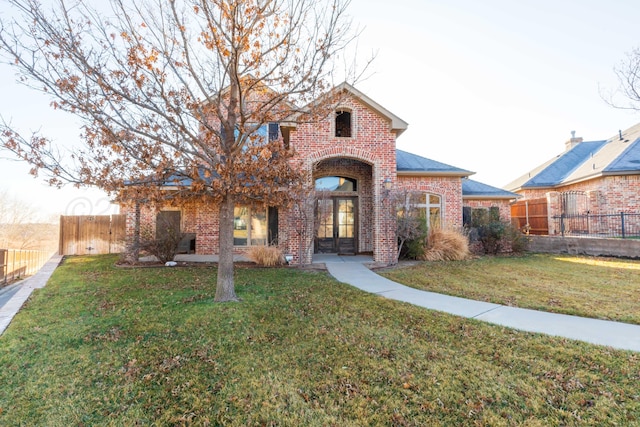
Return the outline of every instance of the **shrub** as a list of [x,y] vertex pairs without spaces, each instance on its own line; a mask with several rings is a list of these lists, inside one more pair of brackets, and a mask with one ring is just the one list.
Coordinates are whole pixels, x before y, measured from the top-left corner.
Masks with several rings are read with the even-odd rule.
[[141,233],[139,250],[145,252],[156,257],[162,264],[173,260],[178,251],[179,245],[185,234],[180,232],[179,224],[172,224],[170,221],[159,219],[156,224],[156,228],[155,237],[150,229],[143,230]]
[[165,263],[169,261],[172,261],[177,253],[180,242],[184,236],[182,233],[167,233],[166,235],[153,239],[142,239],[140,243],[140,250],[156,257],[161,263]]
[[527,250],[529,238],[523,234],[515,227],[511,223],[501,220],[497,209],[487,211],[482,209],[472,210],[472,219],[471,228],[469,231],[469,237],[472,245],[479,253],[496,255],[500,252],[508,252],[521,253]]
[[418,259],[429,261],[441,261],[464,260],[470,256],[468,239],[464,234],[452,229],[442,229],[438,227],[431,227],[429,230],[425,250],[423,255]]
[[479,240],[482,246],[484,253],[489,254],[497,254],[502,249],[503,245],[502,239],[505,233],[505,223],[498,221],[490,221],[477,227],[478,240]]
[[508,252],[521,253],[527,250],[529,242],[529,238],[523,234],[515,227],[511,223],[501,220],[499,214],[499,210],[496,206],[489,209],[473,209],[471,212],[471,222],[469,230],[469,237],[470,243],[476,253],[497,255],[500,252]]
[[161,263],[165,263],[173,260],[177,252],[178,243],[175,243],[169,239],[164,238],[162,239],[155,239],[141,242],[141,250],[150,254],[156,257]]
[[274,246],[253,246],[246,252],[246,256],[252,261],[261,266],[270,267],[282,265],[286,263],[284,256],[282,252],[278,247]]
[[512,252],[517,254],[521,254],[525,252],[528,248],[530,240],[529,236],[524,234],[515,226],[511,224],[505,224],[505,231],[504,240],[509,246]]
[[428,232],[425,217],[400,217],[397,222],[398,226],[398,234],[399,254],[398,258],[409,259],[418,259],[424,255],[425,247]]

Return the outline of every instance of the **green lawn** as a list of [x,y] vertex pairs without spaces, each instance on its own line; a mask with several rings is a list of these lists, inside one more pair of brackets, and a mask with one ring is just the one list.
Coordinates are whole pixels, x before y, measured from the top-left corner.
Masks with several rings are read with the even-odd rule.
[[530,334],[436,312],[379,297],[336,282],[325,273],[286,269],[237,269],[237,291],[242,303],[214,304],[215,269],[211,267],[126,269],[114,267],[115,256],[71,257],[58,268],[45,289],[37,290],[0,339],[0,426],[149,426],[182,425],[205,426],[562,426],[640,425],[640,354]]
[[484,257],[466,261],[421,263],[412,267],[377,272],[390,279],[420,289],[478,300],[519,307],[640,324],[640,261],[619,259],[563,255],[532,254],[519,257]]

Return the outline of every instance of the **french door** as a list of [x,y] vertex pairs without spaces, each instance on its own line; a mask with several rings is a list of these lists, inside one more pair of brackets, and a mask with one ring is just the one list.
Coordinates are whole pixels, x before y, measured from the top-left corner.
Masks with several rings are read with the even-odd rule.
[[318,231],[315,243],[315,247],[316,253],[330,253],[353,254],[357,253],[357,198],[353,197],[333,197],[331,198],[318,200],[316,208],[316,218]]

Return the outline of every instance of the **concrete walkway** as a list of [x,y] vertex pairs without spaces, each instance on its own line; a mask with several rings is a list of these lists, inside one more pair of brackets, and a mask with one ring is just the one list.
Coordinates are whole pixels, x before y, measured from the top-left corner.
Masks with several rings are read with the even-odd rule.
[[62,256],[53,255],[37,273],[9,287],[3,289],[2,293],[6,295],[12,295],[9,299],[0,306],[0,335],[4,332],[11,322],[13,318],[21,308],[34,290],[45,286],[50,277],[62,260]]
[[637,325],[565,315],[512,307],[455,297],[414,289],[389,280],[375,273],[365,266],[363,262],[366,257],[330,257],[318,258],[314,257],[314,262],[324,262],[330,274],[340,281],[351,285],[359,289],[388,298],[409,303],[430,309],[530,332],[547,334],[625,350],[640,351],[640,325]]

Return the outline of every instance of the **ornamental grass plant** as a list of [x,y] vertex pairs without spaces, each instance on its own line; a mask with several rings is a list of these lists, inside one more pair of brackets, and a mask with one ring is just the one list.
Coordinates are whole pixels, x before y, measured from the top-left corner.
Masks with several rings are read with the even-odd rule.
[[280,266],[286,264],[284,256],[281,250],[276,246],[253,246],[245,253],[248,259],[260,266],[269,267]]
[[467,259],[470,255],[468,237],[458,231],[453,229],[445,229],[438,227],[430,227],[427,236],[424,252],[418,259],[429,261],[457,261]]

